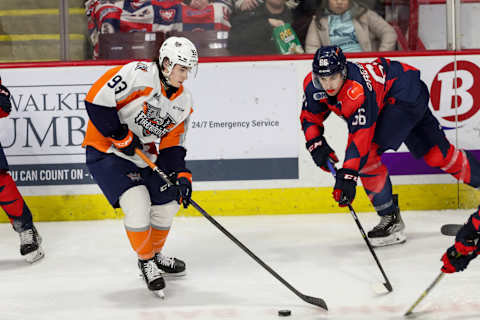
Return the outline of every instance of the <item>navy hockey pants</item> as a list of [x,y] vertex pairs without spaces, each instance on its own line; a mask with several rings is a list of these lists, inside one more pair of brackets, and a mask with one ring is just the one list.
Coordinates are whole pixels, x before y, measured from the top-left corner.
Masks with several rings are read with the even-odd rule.
[[437,167],[458,179],[474,187],[480,186],[480,163],[467,151],[457,149],[448,141],[438,121],[434,116],[428,106],[429,94],[427,86],[421,81],[421,89],[415,103],[408,103],[400,101],[385,106],[378,119],[372,146],[366,163],[360,171],[361,180],[366,192],[379,215],[390,214],[394,209],[392,198],[392,186],[388,170],[381,161],[380,155],[388,149],[397,150],[403,142],[415,158],[423,158],[427,164],[433,167]]
[[167,188],[167,185],[149,167],[145,168],[140,168],[130,161],[119,157],[114,154],[101,152],[91,147],[87,146],[86,151],[86,163],[89,170],[93,177],[111,205],[115,208],[119,208],[119,198],[124,192],[133,187],[140,185],[145,185],[149,192],[152,205],[159,205],[164,204],[176,199],[177,191],[173,188]]

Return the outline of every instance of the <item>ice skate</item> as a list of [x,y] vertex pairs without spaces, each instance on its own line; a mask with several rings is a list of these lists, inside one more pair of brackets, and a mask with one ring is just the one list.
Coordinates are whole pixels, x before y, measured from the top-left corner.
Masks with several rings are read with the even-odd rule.
[[157,266],[153,258],[148,260],[138,260],[138,266],[146,283],[149,290],[157,296],[164,298],[163,290],[165,287],[165,282],[163,278],[162,273]]
[[42,239],[34,226],[31,228],[19,233],[20,239],[20,252],[22,256],[25,256],[25,260],[30,263],[33,263],[43,258],[44,256],[44,252],[41,246]]
[[165,256],[161,253],[155,253],[154,259],[158,267],[163,273],[164,277],[178,277],[183,276],[187,273],[185,272],[186,267],[185,262],[179,259],[172,257]]
[[405,225],[401,217],[399,208],[398,207],[398,197],[394,196],[394,201],[396,210],[390,214],[382,216],[379,224],[375,226],[372,230],[368,232],[368,237],[371,243],[374,247],[386,246],[395,244],[404,243],[406,240],[406,236],[404,232]]

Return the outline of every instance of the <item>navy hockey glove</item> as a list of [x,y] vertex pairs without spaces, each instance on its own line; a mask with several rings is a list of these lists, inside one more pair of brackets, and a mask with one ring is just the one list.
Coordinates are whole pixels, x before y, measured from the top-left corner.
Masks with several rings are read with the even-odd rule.
[[111,136],[111,140],[113,144],[117,149],[123,153],[128,156],[133,156],[137,148],[141,149],[143,148],[142,144],[137,136],[130,130],[126,124],[121,124],[121,128]]
[[328,144],[323,136],[312,139],[306,142],[306,148],[310,153],[316,165],[325,171],[330,172],[327,163],[328,161],[332,161],[336,164],[339,160],[334,151]]
[[12,107],[11,105],[10,96],[11,96],[9,91],[5,86],[1,85],[0,86],[0,118],[8,116],[11,111]]
[[462,271],[466,269],[470,261],[477,257],[479,251],[472,252],[467,255],[463,255],[458,252],[455,245],[454,245],[447,249],[447,250],[443,255],[441,259],[443,265],[441,271],[445,273],[452,273]]
[[480,229],[480,220],[478,220],[478,213],[476,212],[472,214],[467,223],[463,225],[457,233],[455,240],[455,247],[459,254],[463,255],[467,255],[474,251],[479,251],[480,250],[477,246],[477,240],[480,236],[480,230],[477,230],[477,225]]
[[351,169],[342,168],[337,171],[336,176],[336,180],[334,188],[333,195],[334,199],[338,202],[340,207],[346,206],[352,203],[355,197],[356,193],[356,188],[358,177],[358,172]]
[[175,186],[177,190],[177,199],[178,204],[183,204],[183,207],[186,208],[189,206],[191,198],[192,192],[192,175],[190,171],[186,170],[185,171],[181,171],[177,173]]

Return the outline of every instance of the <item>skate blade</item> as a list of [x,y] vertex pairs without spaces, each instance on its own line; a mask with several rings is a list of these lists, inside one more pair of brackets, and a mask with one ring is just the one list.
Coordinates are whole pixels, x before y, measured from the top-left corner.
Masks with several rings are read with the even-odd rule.
[[406,236],[403,231],[398,231],[386,237],[378,238],[369,238],[370,242],[373,247],[381,247],[390,245],[399,244],[406,242]]
[[181,271],[183,272],[174,273],[170,273],[162,272],[162,276],[165,278],[169,279],[173,279],[185,276],[186,275],[186,271]]
[[25,261],[32,264],[41,259],[45,256],[43,249],[40,246],[38,249],[29,253],[25,255]]
[[[162,271],[161,272],[162,276],[164,279],[168,279],[172,280],[178,278],[180,278],[186,275],[186,271],[181,272],[177,273],[166,273]],[[138,273],[139,278],[143,279],[143,276],[141,272]]]
[[163,290],[163,289],[161,290],[156,290],[151,292],[155,295],[155,296],[160,298],[162,299],[166,298],[165,297]]

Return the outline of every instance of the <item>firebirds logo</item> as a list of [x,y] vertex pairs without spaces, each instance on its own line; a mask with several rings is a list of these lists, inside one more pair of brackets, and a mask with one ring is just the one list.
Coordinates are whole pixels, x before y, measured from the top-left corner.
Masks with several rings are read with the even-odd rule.
[[144,103],[143,111],[139,113],[135,119],[135,123],[143,127],[143,135],[148,136],[152,134],[160,138],[174,127],[176,123],[172,116],[167,113],[163,118],[161,114],[161,109],[157,108],[153,106],[147,102]]

